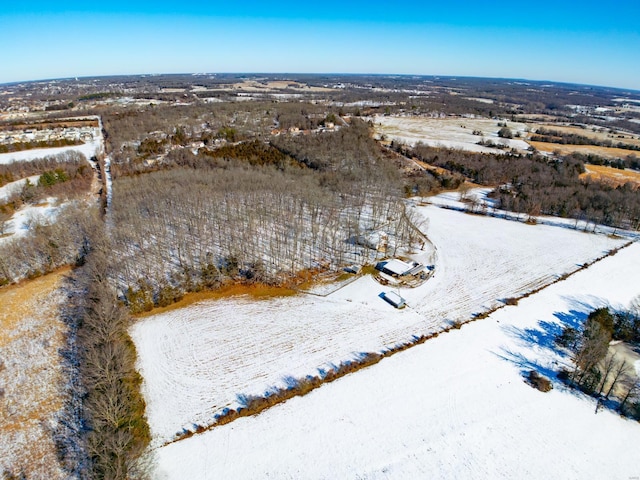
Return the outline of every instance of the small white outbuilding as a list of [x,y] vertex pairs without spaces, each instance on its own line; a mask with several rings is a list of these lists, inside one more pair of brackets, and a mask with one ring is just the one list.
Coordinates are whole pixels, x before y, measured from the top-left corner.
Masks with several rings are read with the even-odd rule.
[[392,292],[384,292],[382,296],[383,299],[395,307],[399,309],[405,307],[406,303],[405,299],[396,293],[391,291]]

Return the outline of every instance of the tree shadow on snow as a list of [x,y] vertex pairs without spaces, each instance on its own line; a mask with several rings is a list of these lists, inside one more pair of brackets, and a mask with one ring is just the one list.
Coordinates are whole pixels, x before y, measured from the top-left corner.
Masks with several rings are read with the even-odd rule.
[[533,370],[539,374],[551,379],[556,378],[557,374],[555,370],[555,363],[550,367],[542,365],[540,363],[528,358],[521,352],[514,351],[502,346],[500,353],[493,353],[498,357],[515,365],[519,368],[521,375],[525,378],[530,371]]
[[550,350],[557,355],[564,357],[568,355],[567,351],[559,346],[555,341],[567,326],[578,330],[587,317],[587,313],[581,311],[571,310],[568,312],[556,312],[552,315],[558,320],[554,321],[540,320],[535,328],[521,328],[515,325],[507,325],[502,328],[509,336],[518,340],[520,344],[527,347]]
[[[524,349],[520,349],[503,346],[500,352],[495,353],[498,357],[510,362],[519,367],[521,373],[524,377],[532,370],[551,379],[557,379],[557,374],[560,368],[558,360],[569,360],[570,356],[569,352],[556,343],[556,340],[566,327],[570,327],[579,330],[584,323],[589,313],[595,309],[606,304],[602,299],[595,297],[577,297],[567,296],[562,298],[568,306],[568,310],[553,313],[554,320],[539,320],[535,328],[521,328],[516,325],[506,325],[502,328],[510,337],[515,338]],[[549,358],[548,365],[543,365],[537,360],[531,358]],[[528,358],[527,351],[538,353]]]

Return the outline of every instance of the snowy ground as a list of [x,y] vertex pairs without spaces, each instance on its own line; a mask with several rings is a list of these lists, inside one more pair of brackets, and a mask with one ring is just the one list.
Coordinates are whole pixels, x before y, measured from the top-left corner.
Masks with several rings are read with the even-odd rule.
[[271,388],[288,386],[291,377],[300,378],[357,357],[363,352],[377,352],[411,340],[413,336],[438,331],[455,321],[470,319],[472,315],[502,304],[503,300],[535,289],[620,245],[622,241],[563,228],[542,225],[534,226],[428,206],[413,208],[430,220],[428,234],[438,252],[434,276],[419,288],[399,290],[410,306],[399,312],[379,297],[388,289],[367,275],[324,298],[304,295],[266,300],[258,302],[243,298],[207,302],[147,318],[138,322],[131,330],[139,355],[139,368],[144,378],[143,391],[147,401],[147,413],[156,445],[169,441],[184,429],[193,429],[192,424],[208,425],[226,407],[242,406],[240,395],[262,395]]
[[[552,373],[568,360],[553,348],[552,335],[563,326],[582,321],[590,310],[603,305],[627,305],[640,289],[640,245],[636,244],[609,258],[510,307],[386,359],[376,365],[326,385],[303,397],[297,397],[255,416],[245,418],[156,450],[156,479],[276,478],[281,479],[326,479],[343,478],[376,479],[475,479],[480,478],[503,479],[631,479],[640,475],[635,449],[640,441],[640,425],[606,410],[594,415],[595,401],[563,388]],[[554,390],[545,394],[523,383],[522,373],[533,368],[554,378]]]
[[40,175],[35,175],[27,178],[8,183],[0,188],[0,202],[8,200],[12,196],[20,192],[27,180],[34,184],[38,182]]
[[63,479],[67,477],[58,463],[57,453],[52,434],[57,426],[57,418],[63,401],[62,390],[63,375],[59,350],[64,346],[66,327],[58,315],[60,305],[66,298],[59,289],[64,273],[56,272],[19,285],[3,288],[0,292],[0,472],[13,472],[14,478],[45,479]]
[[5,228],[5,236],[0,239],[0,246],[4,241],[8,241],[26,235],[33,226],[39,224],[39,225],[48,224],[54,221],[62,206],[57,204],[56,198],[50,197],[36,205],[25,205],[15,212],[11,219],[7,221]]
[[[521,151],[525,151],[530,147],[524,140],[499,138],[497,134],[501,127],[497,125],[498,121],[479,118],[450,118],[402,117],[378,115],[372,118],[377,136],[385,135],[388,140],[392,140],[411,145],[421,142],[429,146],[451,148],[477,152],[500,153],[504,150],[482,146],[477,144],[481,140],[490,140],[498,144],[503,144]],[[506,122],[514,135],[519,132],[524,138],[526,125],[522,123],[512,122]],[[483,135],[473,135],[474,130],[480,131]]]
[[[487,196],[493,189],[484,187],[470,189],[466,194],[467,202],[461,199],[461,191],[448,191],[435,196],[420,199],[416,197],[413,200],[413,204],[425,203],[463,211],[467,211],[475,209],[479,212],[498,218],[523,222],[527,221],[529,216],[523,213],[516,213],[509,211],[501,210],[496,207],[497,201]],[[598,225],[582,220],[541,215],[534,218],[538,225],[546,225],[609,235],[615,235],[635,241],[640,239],[640,232],[633,230],[624,230],[604,225]],[[476,208],[471,204],[476,201]]]
[[71,151],[76,151],[82,153],[88,160],[102,150],[102,137],[101,132],[93,141],[80,145],[49,148],[40,148],[0,154],[0,164],[6,164],[14,162],[30,161]]
[[[0,238],[0,245],[26,234],[33,224],[41,224],[54,221],[60,210],[65,204],[59,204],[56,198],[51,197],[37,205],[25,205],[13,214],[12,218],[5,223],[4,234]],[[77,151],[83,154],[88,160],[104,152],[102,130],[100,122],[100,128],[94,129],[96,133],[95,139],[82,145],[53,148],[32,149],[17,152],[0,154],[0,164],[24,161],[30,161],[73,151]],[[3,186],[0,190],[0,201],[5,200],[11,195],[20,190],[27,179],[22,179]],[[36,183],[39,178],[39,174],[28,178],[32,183]],[[111,185],[109,176],[108,191],[110,195]]]

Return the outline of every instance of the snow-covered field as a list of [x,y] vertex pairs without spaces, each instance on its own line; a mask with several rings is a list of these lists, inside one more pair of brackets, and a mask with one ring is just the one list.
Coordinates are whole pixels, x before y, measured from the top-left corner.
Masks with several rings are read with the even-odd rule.
[[34,225],[42,225],[54,222],[62,206],[58,204],[55,198],[49,197],[44,201],[36,205],[25,205],[15,212],[11,219],[7,221],[4,232],[7,236],[0,238],[0,245],[5,241],[12,240],[26,235]]
[[[467,201],[461,200],[461,192],[457,191],[444,192],[436,196],[421,199],[415,198],[414,202],[424,202],[430,204],[463,211],[475,210],[482,213],[499,218],[524,222],[528,220],[529,216],[523,213],[517,213],[496,208],[497,201],[487,196],[493,189],[484,187],[470,189],[466,194]],[[622,229],[575,219],[541,215],[534,217],[537,224],[571,229],[609,235],[614,235],[626,238],[630,240],[640,240],[640,232],[633,230],[622,230]],[[472,206],[475,201],[476,207]]]
[[0,293],[0,472],[13,473],[13,478],[54,479],[68,478],[59,465],[53,433],[57,426],[57,417],[64,401],[62,390],[64,381],[59,350],[64,346],[66,327],[59,316],[60,305],[66,298],[59,288],[65,274],[56,272],[19,285],[3,288]]
[[102,135],[99,129],[96,129],[96,137],[93,141],[85,143],[81,145],[69,146],[50,148],[40,148],[0,154],[0,164],[6,164],[14,162],[30,161],[43,158],[49,156],[54,156],[58,154],[72,151],[81,152],[88,160],[102,151]]
[[[479,118],[433,118],[408,116],[404,117],[378,115],[372,118],[375,130],[378,136],[384,135],[388,139],[411,145],[421,142],[430,146],[458,149],[476,152],[501,153],[502,150],[476,144],[481,140],[490,140],[497,144],[503,144],[521,151],[526,151],[530,145],[522,139],[507,139],[498,137],[499,126],[497,121]],[[507,122],[514,135],[518,132],[524,137],[527,125],[516,122]],[[483,135],[473,135],[474,130],[480,131]]]
[[[37,205],[25,205],[13,214],[12,218],[8,220],[4,230],[4,234],[0,239],[0,244],[7,242],[26,234],[32,225],[55,221],[57,215],[64,204],[59,204],[56,198],[51,197]],[[33,149],[16,152],[0,154],[0,164],[6,164],[14,162],[25,162],[75,151],[82,153],[88,160],[104,152],[102,130],[101,126],[95,129],[95,139],[82,145],[53,148],[47,148]],[[0,188],[0,201],[8,199],[10,195],[20,191],[27,179],[19,179]],[[28,178],[32,183],[36,183],[39,178],[39,174]]]
[[38,182],[40,175],[33,175],[33,176],[12,182],[0,187],[0,202],[8,200],[12,196],[20,192],[27,180],[34,184]]
[[[377,479],[475,479],[480,478],[503,479],[628,479],[640,476],[637,453],[640,436],[640,425],[606,410],[594,415],[595,401],[569,390],[556,380],[553,372],[568,359],[553,349],[552,334],[571,322],[583,320],[588,312],[602,305],[625,306],[640,291],[640,245],[636,244],[510,307],[499,310],[487,318],[452,331],[322,387],[305,396],[295,398],[253,417],[247,417],[156,450],[154,479],[206,479],[229,478],[327,479],[342,478]],[[522,373],[533,368],[552,377],[555,388],[546,394],[532,388],[523,381]],[[165,394],[179,397],[183,393],[167,390]],[[269,343],[269,334],[263,333],[262,342]]]
[[256,302],[242,297],[202,303],[141,320],[130,330],[139,354],[139,368],[144,378],[143,391],[147,401],[147,413],[156,445],[169,441],[185,429],[193,429],[193,424],[209,425],[224,408],[242,406],[242,395],[262,395],[272,388],[289,386],[292,377],[303,378],[360,356],[364,352],[378,352],[411,340],[415,336],[441,330],[455,321],[468,319],[478,313],[503,304],[503,300],[535,289],[622,244],[621,240],[543,225],[534,226],[428,206],[413,207],[430,221],[428,235],[438,251],[434,276],[419,288],[399,290],[410,307],[397,311],[379,296],[390,288],[384,287],[367,275],[326,297],[302,295]]

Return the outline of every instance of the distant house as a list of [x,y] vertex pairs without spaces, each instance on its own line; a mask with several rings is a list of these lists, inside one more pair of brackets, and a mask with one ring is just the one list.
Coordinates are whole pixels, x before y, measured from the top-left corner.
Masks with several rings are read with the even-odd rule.
[[406,306],[406,302],[404,298],[403,298],[398,294],[394,292],[384,292],[381,297],[396,308],[400,309]]
[[357,236],[355,239],[355,243],[371,249],[376,250],[382,252],[386,252],[388,247],[388,236],[385,232],[379,231],[374,231],[366,234]]

